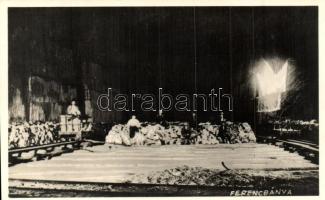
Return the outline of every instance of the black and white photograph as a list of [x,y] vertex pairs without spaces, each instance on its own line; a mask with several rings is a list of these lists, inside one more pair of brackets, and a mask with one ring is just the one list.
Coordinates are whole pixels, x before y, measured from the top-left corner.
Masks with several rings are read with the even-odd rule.
[[2,160],[2,167],[6,168],[8,198],[47,197],[168,197],[193,196],[197,197],[254,196],[318,196],[320,192],[319,165],[320,161],[319,152],[319,88],[319,9],[318,5],[282,6],[180,6],[85,6],[22,7],[8,6],[7,11],[7,97],[7,109],[1,112],[7,116],[5,131],[1,133],[1,146],[5,145],[7,158]]

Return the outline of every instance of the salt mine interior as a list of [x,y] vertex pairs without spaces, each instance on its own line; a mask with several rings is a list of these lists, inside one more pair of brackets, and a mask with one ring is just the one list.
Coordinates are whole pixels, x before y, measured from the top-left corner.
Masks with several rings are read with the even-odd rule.
[[8,117],[9,193],[11,197],[138,196],[190,196],[319,195],[319,116],[318,39],[318,7],[134,7],[40,8],[8,8]]

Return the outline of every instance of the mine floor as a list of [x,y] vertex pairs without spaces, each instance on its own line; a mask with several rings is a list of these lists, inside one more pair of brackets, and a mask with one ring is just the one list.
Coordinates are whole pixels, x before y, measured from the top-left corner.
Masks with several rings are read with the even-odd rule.
[[216,145],[176,145],[130,147],[114,145],[102,145],[90,147],[83,150],[79,150],[46,160],[22,163],[9,167],[9,179],[16,179],[45,180],[69,181],[92,182],[115,183],[122,183],[130,180],[131,177],[138,174],[145,174],[156,171],[160,171],[185,165],[191,167],[201,167],[211,169],[216,169],[225,170],[225,166],[230,169],[282,170],[293,169],[318,169],[318,165],[313,163],[296,153],[291,153],[281,148],[272,145],[262,144],[220,144]]

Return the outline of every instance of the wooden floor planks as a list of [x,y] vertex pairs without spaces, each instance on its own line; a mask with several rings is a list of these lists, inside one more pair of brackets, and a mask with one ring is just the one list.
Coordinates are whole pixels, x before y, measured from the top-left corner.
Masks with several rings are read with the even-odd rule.
[[45,180],[52,180],[102,182],[122,182],[127,180],[132,175],[167,169],[179,166],[186,165],[193,167],[203,167],[223,170],[222,161],[231,169],[279,169],[302,168],[315,168],[319,167],[295,153],[290,153],[280,148],[271,145],[261,144],[222,144],[218,145],[168,146],[138,147],[110,146],[104,145],[92,147],[87,150],[79,150],[72,153],[62,155],[49,160],[18,164],[9,168],[9,178]]

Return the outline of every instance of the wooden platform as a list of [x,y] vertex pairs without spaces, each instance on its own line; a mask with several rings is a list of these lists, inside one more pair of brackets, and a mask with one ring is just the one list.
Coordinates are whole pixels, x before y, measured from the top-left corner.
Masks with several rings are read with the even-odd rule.
[[175,145],[144,147],[136,147],[114,146],[102,145],[89,148],[85,150],[78,150],[72,153],[62,155],[48,160],[23,163],[13,166],[9,168],[9,178],[14,179],[47,180],[73,181],[92,182],[119,183],[125,182],[131,176],[137,174],[145,174],[153,171],[157,171],[176,167],[186,165],[194,167],[201,167],[225,170],[221,163],[224,162],[227,167],[231,169],[281,169],[304,168],[317,169],[318,165],[312,163],[296,153],[291,153],[273,145],[261,144],[220,144],[218,145],[190,145],[179,146]]

